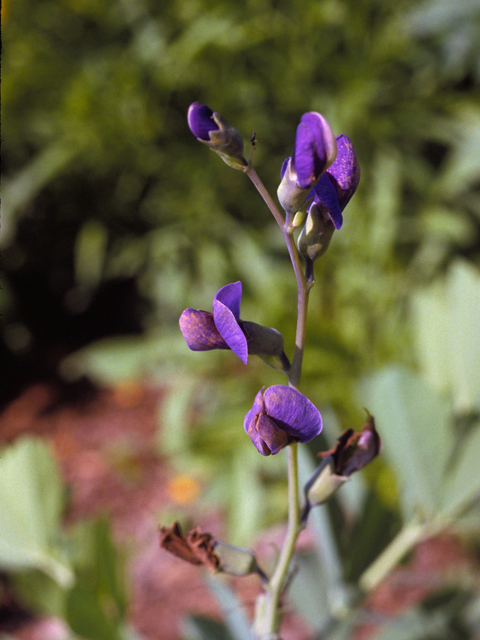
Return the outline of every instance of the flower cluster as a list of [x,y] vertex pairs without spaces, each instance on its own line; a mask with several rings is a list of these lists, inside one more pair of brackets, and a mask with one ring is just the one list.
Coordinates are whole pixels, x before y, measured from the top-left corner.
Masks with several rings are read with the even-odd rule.
[[[325,252],[335,229],[340,229],[343,221],[342,212],[358,185],[360,174],[357,158],[351,140],[345,135],[335,137],[327,120],[320,113],[308,112],[302,116],[297,130],[293,154],[283,162],[278,197],[287,214],[294,214],[308,201],[307,220],[298,241],[299,248],[308,266]],[[283,369],[287,372],[290,365],[284,351],[283,339],[279,331],[240,319],[242,288],[240,281],[222,287],[213,298],[212,312],[188,308],[180,316],[180,328],[189,348],[195,351],[205,351],[215,349],[230,349],[247,365],[248,355],[281,358]],[[320,433],[322,426],[320,413],[309,400],[295,389],[282,385],[276,385],[266,390],[259,391],[252,407],[245,419],[245,429],[258,451],[263,455],[275,454],[291,442],[307,442]],[[245,169],[247,165],[243,155],[243,140],[240,134],[218,114],[199,102],[194,102],[188,110],[188,124],[193,134],[235,168]]]

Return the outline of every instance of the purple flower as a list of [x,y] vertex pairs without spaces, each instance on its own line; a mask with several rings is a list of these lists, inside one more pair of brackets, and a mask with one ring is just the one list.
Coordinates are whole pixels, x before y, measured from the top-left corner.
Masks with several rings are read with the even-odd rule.
[[336,159],[321,177],[311,193],[316,204],[325,206],[336,229],[340,229],[343,223],[342,212],[355,192],[360,180],[360,169],[355,151],[351,140],[345,135],[341,135],[336,138],[338,151]]
[[256,396],[252,408],[245,417],[244,427],[258,451],[265,456],[278,453],[281,449],[293,442],[308,442],[322,431],[322,418],[315,406],[304,396],[293,388],[283,385],[275,385],[266,389],[262,388]]
[[299,187],[303,189],[311,188],[335,159],[337,149],[334,135],[327,120],[320,114],[316,112],[308,112],[303,115],[297,128],[294,150],[292,157],[292,173]]
[[188,110],[187,118],[189,127],[193,134],[199,139],[203,141],[210,141],[210,131],[218,130],[219,127],[213,118],[213,111],[207,106],[197,101],[191,104]]
[[337,152],[336,140],[328,122],[321,114],[314,112],[309,112],[303,115],[297,129],[293,155],[284,162],[281,171],[281,183],[278,189],[278,198],[284,209],[289,213],[293,214],[299,210],[309,195],[310,191],[334,160]]
[[284,352],[284,343],[282,335],[275,329],[240,319],[240,307],[242,292],[242,285],[239,281],[222,287],[215,295],[213,301],[213,313],[195,309],[186,309],[182,314],[179,321],[181,331],[190,349],[194,351],[205,351],[215,349],[231,349],[246,365],[248,354],[268,357],[277,357],[281,359],[285,371],[289,369],[290,364]]
[[223,286],[215,295],[213,301],[213,314],[205,311],[190,309],[186,309],[182,314],[179,321],[180,328],[190,349],[194,351],[205,351],[213,349],[231,349],[246,365],[248,354],[247,338],[239,325],[240,315],[240,307],[242,292],[242,283],[238,282]]

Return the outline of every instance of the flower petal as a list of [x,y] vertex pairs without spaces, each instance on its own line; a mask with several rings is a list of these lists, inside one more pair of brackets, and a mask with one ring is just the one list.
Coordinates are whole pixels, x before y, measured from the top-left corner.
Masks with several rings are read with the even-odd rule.
[[242,293],[242,283],[239,281],[226,285],[217,291],[212,302],[218,301],[230,309],[236,320],[240,320],[240,308]]
[[307,442],[311,440],[321,432],[322,428],[322,419],[320,414],[316,407],[304,396],[296,390],[284,385],[274,385],[265,391],[263,398],[267,414],[275,420],[281,428],[301,442]]
[[189,128],[195,136],[201,140],[206,141],[210,141],[210,131],[219,129],[218,125],[213,119],[213,111],[207,106],[197,101],[190,105],[187,116]]
[[258,451],[263,455],[274,455],[295,439],[283,429],[270,417],[265,413],[258,413],[249,423],[247,432]]
[[182,314],[179,321],[180,328],[189,348],[194,351],[205,351],[215,349],[228,349],[229,347],[218,331],[214,323],[213,314],[205,311],[192,309],[186,309]]
[[217,330],[233,352],[246,364],[248,357],[248,348],[246,338],[238,323],[240,315],[240,306],[242,291],[242,286],[240,281],[227,285],[220,289],[215,295],[213,301],[213,317]]
[[302,188],[308,188],[314,185],[320,176],[334,160],[336,153],[336,141],[328,122],[321,114],[314,112],[309,112],[303,115],[297,128],[294,150],[292,157],[292,164],[297,177],[297,183]]
[[340,229],[343,223],[343,218],[336,189],[329,178],[328,174],[323,174],[314,188],[314,199],[317,204],[325,206],[332,221],[336,229]]
[[327,171],[327,173],[337,193],[338,198],[341,210],[343,211],[356,190],[360,180],[360,169],[357,157],[351,140],[345,135],[341,135],[337,137],[337,143],[338,151],[336,159]]

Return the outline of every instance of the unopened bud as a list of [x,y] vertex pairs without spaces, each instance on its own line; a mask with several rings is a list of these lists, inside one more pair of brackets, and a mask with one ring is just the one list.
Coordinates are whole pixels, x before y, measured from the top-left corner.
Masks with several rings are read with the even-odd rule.
[[208,146],[219,155],[227,164],[233,168],[243,170],[248,164],[244,156],[244,143],[243,138],[239,132],[235,129],[219,114],[199,102],[195,102],[189,107],[188,116],[188,123],[192,132],[200,141]]
[[327,210],[324,206],[313,203],[309,209],[305,225],[300,234],[298,240],[298,249],[305,259],[309,259],[312,263],[324,254],[328,248],[335,229],[334,225],[329,215]]
[[282,179],[277,191],[278,200],[283,208],[287,213],[294,214],[301,209],[305,201],[311,192],[311,188],[301,188],[297,182],[297,177],[292,170],[292,162],[290,157],[284,162],[281,173]]

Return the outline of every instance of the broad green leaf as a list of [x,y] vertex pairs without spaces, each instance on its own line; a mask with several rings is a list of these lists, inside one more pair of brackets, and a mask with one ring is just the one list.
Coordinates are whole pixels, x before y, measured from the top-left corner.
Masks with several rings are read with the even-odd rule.
[[207,585],[219,603],[223,613],[226,625],[233,640],[255,640],[254,635],[251,629],[251,625],[246,615],[240,602],[235,594],[221,577],[213,577],[207,576],[206,581]]
[[113,546],[110,527],[107,521],[101,519],[95,522],[84,524],[77,528],[75,541],[78,554],[77,582],[67,595],[66,618],[72,629],[80,636],[89,640],[120,640],[124,637],[127,602],[123,577],[123,560],[117,549]]
[[361,386],[361,401],[375,417],[378,431],[382,438],[385,454],[393,465],[399,479],[401,495],[407,519],[415,514],[425,517],[433,516],[441,501],[446,464],[452,448],[453,440],[450,428],[450,404],[426,385],[420,377],[409,371],[391,366],[364,380]]
[[202,616],[189,616],[182,622],[182,640],[233,640],[227,629],[224,625],[212,619]]
[[480,270],[471,264],[459,259],[453,264],[448,273],[446,282],[448,306],[451,311],[450,320],[450,341],[451,349],[450,353],[451,369],[455,408],[460,413],[467,413],[480,408]]
[[329,587],[331,580],[325,565],[321,560],[318,553],[311,553],[297,556],[294,561],[298,570],[293,578],[287,594],[295,609],[308,623],[315,631],[321,630],[331,615]]
[[419,638],[441,638],[447,627],[448,620],[446,615],[442,610],[437,610],[430,615],[418,609],[410,611],[389,623],[379,634],[374,636],[374,640],[419,640]]
[[457,260],[450,268],[445,279],[437,282],[414,295],[412,308],[417,338],[417,350],[420,357],[420,365],[427,379],[437,390],[450,392],[453,396],[455,409],[458,413],[467,413],[480,408],[480,341],[478,337],[480,333],[480,272],[476,267],[462,260]]
[[442,511],[447,515],[457,516],[472,503],[480,498],[480,470],[478,462],[480,451],[480,422],[478,422],[471,432],[465,437],[465,441],[460,445],[456,459],[453,468],[448,475],[442,502]]
[[63,489],[55,461],[47,445],[41,440],[28,438],[20,440],[13,445],[3,449],[0,455],[0,564],[4,569],[15,570],[34,568],[44,571],[62,586],[69,586],[73,579],[73,575],[65,559],[60,546],[60,519],[64,503]]
[[[342,610],[348,598],[346,588],[343,579],[343,569],[328,512],[325,506],[319,506],[312,509],[309,515],[308,526],[312,527],[316,540],[316,564],[318,568],[316,595],[319,615],[312,619],[312,624],[324,619],[327,612],[331,614]],[[314,472],[316,467],[315,463],[306,447],[298,447],[299,455],[299,483],[302,488]],[[295,602],[297,602],[297,595],[294,591]]]

